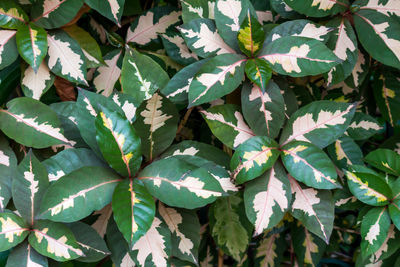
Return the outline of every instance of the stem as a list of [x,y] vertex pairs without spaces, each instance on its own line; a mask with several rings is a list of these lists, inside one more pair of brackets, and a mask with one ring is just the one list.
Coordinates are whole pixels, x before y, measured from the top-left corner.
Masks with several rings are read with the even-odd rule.
[[220,248],[218,251],[218,267],[223,267],[223,258],[224,254],[222,250]]
[[194,107],[192,107],[188,109],[185,114],[179,125],[177,130],[176,135],[179,135],[181,131],[185,125],[188,120],[189,117]]

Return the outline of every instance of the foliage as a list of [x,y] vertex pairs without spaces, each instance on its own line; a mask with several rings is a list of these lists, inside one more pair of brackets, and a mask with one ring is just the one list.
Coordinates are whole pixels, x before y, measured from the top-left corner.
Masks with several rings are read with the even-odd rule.
[[316,266],[320,264],[344,266],[400,266],[400,5],[398,0],[266,0],[162,0],[150,1],[128,0],[1,0],[0,5],[0,233],[0,250],[7,266],[207,266]]

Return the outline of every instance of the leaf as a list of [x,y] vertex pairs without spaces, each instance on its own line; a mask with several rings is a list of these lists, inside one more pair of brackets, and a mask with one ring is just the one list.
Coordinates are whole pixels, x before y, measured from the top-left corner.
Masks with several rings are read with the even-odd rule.
[[[283,218],[286,212],[288,211],[292,196],[291,193],[290,184],[286,174],[281,164],[276,162],[273,167],[261,176],[250,182],[246,185],[244,193],[244,199],[246,214],[249,221],[253,223],[255,230],[254,235],[261,235],[265,230],[270,229],[277,225]],[[272,239],[270,242],[274,242]]]
[[25,61],[29,63],[36,73],[47,53],[48,46],[47,41],[47,33],[43,28],[39,27],[32,23],[30,23],[19,28],[16,34],[16,40],[19,53]]
[[80,222],[75,222],[68,225],[69,228],[75,236],[77,244],[78,244],[84,255],[84,256],[77,259],[78,261],[85,262],[95,262],[99,261],[105,257],[110,254],[105,242],[92,227],[84,223]]
[[346,132],[347,132],[349,136],[355,140],[363,140],[367,139],[376,134],[384,128],[379,124],[377,120],[371,116],[364,113],[358,112],[356,112],[353,118],[352,122],[349,126]]
[[169,29],[171,29],[179,23],[180,19],[181,12],[167,6],[162,7],[156,7],[149,10],[134,21],[128,30],[126,38],[126,43],[131,43],[139,45],[146,45],[156,40],[159,34],[163,34]]
[[25,24],[29,19],[27,15],[23,9],[18,5],[18,3],[12,0],[5,0],[0,2],[0,25],[2,28],[13,29],[17,29]]
[[96,132],[96,139],[103,156],[112,168],[125,177],[132,177],[137,172],[140,167],[142,159],[141,154],[141,141],[129,121],[122,115],[117,112],[113,111],[102,106],[101,111],[98,115],[95,122]]
[[98,215],[95,222],[91,225],[103,239],[106,232],[108,224],[109,221],[113,219],[110,219],[112,214],[112,206],[113,205],[109,204],[100,210],[94,212],[93,214],[94,216]]
[[124,8],[125,0],[109,0],[100,2],[96,0],[85,0],[85,4],[86,3],[93,9],[97,11],[102,15],[109,19],[118,25],[118,27],[122,27],[120,23]]
[[387,237],[389,231],[390,225],[390,219],[389,214],[386,207],[377,207],[373,208],[365,214],[362,220],[361,227],[361,235],[362,239],[361,243],[361,247],[364,257],[368,256],[376,252],[382,245]]
[[222,54],[224,55],[219,55],[211,59],[202,65],[200,69],[194,77],[189,86],[189,107],[209,102],[225,95],[231,92],[237,88],[243,80],[244,70],[246,60],[242,55],[228,54]]
[[134,244],[131,254],[135,262],[139,266],[144,266],[149,265],[158,267],[165,266],[169,266],[168,259],[171,253],[171,246],[170,233],[165,224],[157,217],[155,217],[149,231]]
[[395,228],[393,224],[391,224],[389,228],[388,233],[383,243],[379,248],[371,257],[371,259],[372,257],[374,262],[379,262],[377,261],[383,260],[389,257],[395,253],[400,247],[400,243],[396,241],[399,236],[399,233]]
[[264,91],[265,91],[270,80],[272,76],[272,70],[267,61],[263,60],[264,59],[254,58],[256,59],[251,59],[246,62],[245,69],[246,76],[254,83]]
[[147,160],[151,161],[171,145],[175,137],[178,124],[179,116],[174,104],[160,94],[156,93],[150,99],[142,103],[137,112],[138,116],[134,126],[141,139],[142,147],[142,154],[144,154]]
[[122,51],[118,49],[111,51],[104,56],[104,61],[107,66],[101,66],[96,69],[94,76],[93,83],[96,89],[96,92],[107,96],[111,95],[111,94],[114,89],[115,84],[118,80],[121,74],[122,62],[123,57],[121,57]]
[[259,58],[262,58],[268,61],[271,65],[272,69],[280,74],[287,75],[294,77],[300,77],[319,74],[329,71],[333,67],[337,65],[341,61],[323,44],[316,40],[304,37],[289,36],[280,38],[272,42],[263,48],[259,54]]
[[265,38],[265,34],[262,26],[255,17],[250,14],[250,10],[247,11],[247,16],[242,23],[238,35],[238,42],[240,50],[248,56],[252,57],[257,54],[260,49],[262,48],[263,42]]
[[243,114],[251,129],[258,135],[265,135],[274,138],[278,135],[285,120],[285,104],[284,99],[279,88],[275,82],[270,81],[265,89],[263,90],[255,84],[245,83],[242,88],[241,99]]
[[284,128],[279,142],[283,145],[295,140],[309,142],[321,148],[323,148],[335,141],[342,135],[350,124],[355,112],[355,105],[344,103],[339,103],[331,101],[315,101],[294,112]]
[[318,190],[306,187],[298,183],[294,178],[289,175],[289,179],[291,186],[291,190],[294,195],[292,204],[291,213],[295,218],[302,222],[307,229],[322,239],[328,244],[329,239],[333,229],[334,213],[334,202],[330,191],[326,190]]
[[26,241],[15,247],[9,255],[7,260],[7,264],[6,267],[18,266],[25,266],[44,267],[48,267],[48,262],[47,258],[36,252],[28,242],[29,241]]
[[32,225],[34,224],[35,218],[38,213],[43,194],[45,193],[49,185],[46,169],[31,151],[30,151],[18,166],[18,174],[14,177],[12,187],[13,202],[21,217],[23,218]]
[[288,5],[296,11],[302,14],[313,17],[324,17],[330,15],[334,15],[341,12],[345,11],[349,6],[348,0],[329,1],[331,0],[305,0],[301,5],[298,1],[292,0],[284,0],[287,5]]
[[5,251],[15,246],[23,241],[29,233],[29,229],[28,226],[22,218],[10,212],[0,212],[0,251]]
[[53,259],[59,261],[66,261],[74,259],[84,255],[77,242],[72,232],[66,226],[62,224],[57,222],[53,222],[46,220],[40,220],[35,222],[32,231],[29,236],[29,243],[36,251],[45,256]]
[[82,0],[37,0],[35,4],[32,6],[31,15],[35,24],[46,29],[52,29],[61,27],[69,22],[75,17],[82,6],[84,1]]
[[204,206],[215,201],[218,197],[222,196],[223,191],[218,181],[204,169],[170,156],[169,158],[158,160],[149,165],[140,172],[138,176],[138,179],[142,180],[149,192],[155,197],[164,203],[170,206],[180,207],[190,209]]
[[57,30],[47,34],[48,46],[48,52],[47,63],[49,68],[52,72],[58,76],[62,77],[74,83],[83,84],[88,85],[86,78],[86,64],[85,60],[84,55],[78,43],[62,30]]
[[79,220],[89,215],[95,210],[99,210],[111,202],[112,195],[115,187],[120,180],[120,177],[108,169],[97,167],[83,167],[64,176],[51,185],[44,195],[42,201],[40,212],[40,218],[46,219],[50,219],[54,221],[71,222]]
[[255,262],[254,266],[259,267],[263,266],[268,267],[279,266],[282,260],[283,254],[286,248],[286,243],[284,239],[284,235],[279,233],[274,233],[269,236],[262,239],[258,245],[256,249]]
[[124,93],[132,95],[137,102],[140,103],[151,98],[156,91],[162,89],[168,83],[169,79],[168,74],[153,60],[147,56],[140,53],[135,50],[128,50],[125,54],[122,67],[121,76],[121,84]]
[[193,51],[199,56],[205,58],[228,53],[232,54],[236,54],[236,51],[227,44],[224,41],[216,28],[214,21],[209,19],[205,19],[201,18],[192,20],[178,27],[178,28],[188,47]]
[[200,243],[200,224],[195,211],[191,211],[182,209],[177,209],[168,207],[159,202],[158,211],[161,216],[168,227],[171,233],[172,249],[172,254],[180,259],[189,261],[195,264],[199,263],[198,262],[198,251]]
[[336,166],[342,169],[347,169],[351,166],[355,164],[359,165],[363,165],[363,153],[358,145],[353,139],[349,137],[344,135],[327,147],[328,154],[329,154],[331,159],[332,159]]
[[398,155],[395,151],[387,149],[376,149],[368,154],[365,158],[364,160],[371,165],[385,172],[396,176],[400,176],[400,155]]
[[[135,264],[130,253],[129,254],[130,250],[127,243],[124,238],[122,234],[119,230],[113,218],[110,218],[107,228],[106,236],[107,244],[111,252],[110,256],[112,260],[116,267],[134,267]],[[110,206],[110,211],[111,209],[111,203]]]
[[311,143],[300,141],[294,141],[284,145],[281,149],[282,153],[282,161],[289,173],[297,180],[311,187],[319,189],[327,189],[342,188],[338,181],[335,167],[327,155],[319,148]]
[[239,110],[237,106],[230,104],[220,105],[209,108],[207,111],[201,111],[203,117],[206,121],[212,133],[226,145],[231,148],[237,148],[241,144],[255,135],[245,122],[242,115]]
[[36,148],[43,148],[58,144],[67,144],[74,145],[74,141],[70,141],[63,135],[63,131],[60,127],[60,123],[55,112],[51,110],[48,106],[36,100],[26,97],[20,97],[12,100],[7,103],[8,110],[0,110],[0,129],[8,136],[23,145]]
[[359,87],[365,79],[368,73],[369,68],[369,64],[370,62],[368,57],[359,50],[358,49],[358,54],[355,66],[352,71],[351,74],[345,81],[346,84],[353,88]]
[[278,15],[284,18],[295,19],[302,17],[300,14],[295,11],[289,6],[286,4],[284,0],[271,0],[270,2],[272,9],[278,13]]
[[131,248],[151,227],[155,214],[155,205],[152,196],[146,189],[141,181],[130,178],[129,179],[125,179],[118,184],[114,192],[112,200],[112,206],[114,214],[114,219],[119,229]]
[[182,12],[182,19],[184,23],[186,23],[198,18],[207,18],[214,19],[214,11],[215,1],[192,0],[191,0],[183,0],[182,2],[181,0]]
[[167,31],[166,33],[160,36],[162,40],[165,49],[168,56],[178,63],[184,65],[188,65],[197,61],[198,60],[198,56],[193,52],[191,52],[185,43],[185,41],[178,32],[174,31]]
[[[396,19],[400,14],[396,1],[390,0],[385,2],[385,3],[374,0],[369,1],[359,1],[355,2],[360,6],[358,12],[354,13],[354,25],[360,42],[368,53],[375,59],[389,66],[398,67],[400,63],[400,51],[397,49],[400,44],[400,33],[399,35],[400,24]],[[392,14],[397,14],[393,16]]]
[[30,66],[26,68],[21,77],[21,87],[23,91],[25,96],[30,97],[34,99],[39,100],[43,94],[47,92],[54,83],[54,75],[50,71],[46,63],[47,62],[42,62],[36,71]]
[[382,178],[373,174],[368,173],[356,172],[352,172],[346,171],[347,180],[350,191],[361,201],[369,205],[376,206],[384,206],[388,204],[392,195],[391,189]]
[[125,115],[129,122],[133,123],[136,119],[136,111],[140,104],[136,101],[135,101],[133,97],[129,95],[115,91],[110,97],[113,101],[115,103],[120,107]]
[[398,229],[400,229],[400,179],[396,179],[394,183],[393,183],[391,187],[393,195],[393,199],[392,197],[391,202],[388,207],[391,219],[393,223],[397,228]]
[[308,265],[314,266],[319,263],[324,253],[327,246],[322,239],[311,233],[304,226],[298,225],[292,229],[291,236],[293,237],[292,241],[294,250],[297,257],[296,258],[298,261],[299,266],[310,266]]
[[[1,30],[0,28],[0,69],[3,69],[13,63],[18,57],[18,53],[15,36],[16,36],[16,31],[10,30]],[[0,11],[1,12],[1,8]]]
[[0,184],[0,212],[3,212],[11,198],[11,190],[12,180],[14,179],[17,168],[17,159],[15,155],[13,150],[10,148],[7,140],[4,136],[0,136],[0,171],[1,175]]
[[232,157],[230,165],[233,179],[235,180],[236,184],[241,184],[256,178],[272,167],[279,156],[280,152],[278,149],[279,145],[272,139],[268,137],[264,136],[256,136],[246,141],[237,147]]

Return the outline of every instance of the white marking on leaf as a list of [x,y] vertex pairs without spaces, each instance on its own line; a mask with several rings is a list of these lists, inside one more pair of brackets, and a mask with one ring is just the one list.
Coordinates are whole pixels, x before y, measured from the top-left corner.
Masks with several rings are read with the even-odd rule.
[[377,123],[365,120],[362,121],[358,122],[353,121],[350,125],[349,127],[354,129],[361,128],[368,131],[369,130],[379,130],[383,128],[378,124]]
[[396,233],[394,228],[394,224],[391,224],[388,231],[388,234],[385,240],[381,246],[374,254],[376,260],[380,259],[380,258],[383,254],[383,253],[387,252],[389,247],[388,245],[388,241],[391,239],[395,239],[396,237]]
[[112,208],[111,204],[109,204],[102,209],[93,213],[93,215],[100,215],[95,222],[91,225],[102,238],[103,238],[106,232],[107,226],[110,218],[112,214]]
[[277,247],[275,241],[279,236],[279,234],[274,234],[266,238],[263,238],[257,250],[256,258],[262,257],[262,261],[260,262],[260,266],[267,267],[271,267],[275,266],[275,260],[277,257],[276,251]]
[[83,252],[79,249],[77,249],[67,244],[68,238],[64,235],[57,239],[47,235],[48,229],[49,228],[45,228],[41,230],[35,230],[35,235],[37,238],[38,243],[40,243],[44,238],[47,242],[47,252],[53,254],[57,257],[62,257],[66,259],[71,259],[70,252],[71,251],[80,256],[83,256]]
[[23,174],[26,181],[29,182],[30,199],[31,203],[30,202],[31,210],[31,221],[32,225],[34,221],[34,215],[35,217],[34,210],[34,204],[35,194],[38,192],[39,188],[39,181],[35,180],[35,176],[33,172],[32,163],[32,161],[30,161],[29,171],[25,171]]
[[106,32],[103,26],[96,21],[92,18],[90,18],[90,22],[89,20],[90,26],[96,31],[99,36],[100,41],[104,44],[107,40]]
[[193,78],[194,77],[190,78],[189,77],[187,85],[181,88],[177,89],[173,92],[166,96],[168,98],[170,98],[182,93],[188,92],[189,90],[190,85],[193,79]]
[[293,34],[292,36],[297,36],[311,38],[321,41],[325,40],[321,37],[327,34],[331,31],[328,27],[322,26],[317,27],[317,25],[312,23],[309,23],[305,25],[301,32],[297,34]]
[[273,19],[273,15],[271,11],[256,11],[256,14],[258,18],[258,22],[261,24],[264,24],[264,22],[273,22],[274,18]]
[[[120,13],[120,8],[121,8],[117,0],[107,0],[110,6],[111,12],[115,20],[116,21],[118,22],[119,21],[118,17],[118,13]],[[119,23],[118,24],[119,26]]]
[[94,78],[93,83],[96,88],[97,93],[102,91],[103,95],[107,96],[111,95],[112,92],[115,84],[119,78],[121,73],[121,70],[117,65],[118,60],[122,52],[120,52],[110,59],[105,60],[106,65],[108,66],[101,66],[97,69],[98,75]]
[[2,216],[0,219],[1,229],[0,235],[3,235],[4,233],[5,238],[8,239],[9,244],[14,242],[14,237],[17,236],[21,236],[23,232],[25,232],[26,229],[23,228],[15,222],[9,217],[8,216],[5,220]]
[[[269,61],[273,65],[277,63],[281,65],[284,70],[289,73],[294,72],[300,73],[301,71],[300,67],[298,65],[298,61],[297,63],[298,58],[305,58],[310,51],[310,47],[306,44],[303,44],[299,47],[295,46],[291,47],[290,51],[286,54],[275,54],[263,56],[265,59]],[[328,62],[330,61],[326,61],[324,62]]]
[[44,0],[43,6],[43,10],[42,17],[47,18],[49,18],[49,14],[59,8],[62,3],[66,1],[67,0]]
[[88,61],[93,62],[96,64],[99,64],[100,63],[99,60],[98,60],[90,54],[88,53],[90,52],[88,52],[82,48],[82,51],[84,55]]
[[1,149],[0,152],[0,163],[1,165],[10,166],[9,156],[7,156]]
[[46,88],[46,82],[50,80],[51,80],[51,76],[50,71],[47,65],[43,62],[42,62],[38,69],[36,73],[35,72],[32,67],[29,66],[25,71],[23,75],[22,82],[21,80],[22,85],[29,89],[32,93],[32,98],[38,100],[39,100],[43,92]]
[[140,113],[140,114],[144,119],[144,123],[148,125],[150,125],[150,133],[154,132],[158,129],[165,125],[165,121],[166,121],[171,118],[172,118],[172,115],[168,115],[164,113],[161,109],[163,102],[162,104],[162,99],[157,93],[153,95],[153,97],[147,102],[146,107],[147,108]]
[[324,10],[324,11],[329,10],[335,5],[336,1],[328,0],[313,0],[311,6],[315,6],[319,5],[318,8]]
[[344,19],[343,19],[339,27],[337,35],[338,37],[334,51],[335,55],[339,57],[340,59],[345,60],[347,59],[347,50],[351,51],[351,52],[355,51],[356,47],[355,45],[348,35],[346,31],[346,24],[344,23]]
[[272,120],[272,113],[268,110],[266,110],[265,105],[267,103],[272,103],[272,100],[267,92],[262,92],[262,91],[258,86],[254,84],[252,88],[251,92],[249,96],[249,101],[253,101],[256,99],[260,98],[261,104],[259,110],[259,111],[263,113],[265,118],[265,121],[268,127],[268,122]]
[[26,267],[43,267],[43,265],[39,264],[38,263],[33,261],[31,257],[31,252],[32,248],[30,244],[28,244],[27,249],[27,258]]
[[162,35],[165,39],[174,44],[179,48],[179,55],[183,58],[187,59],[190,58],[194,58],[197,60],[198,60],[198,56],[194,53],[190,51],[189,50],[183,38],[177,35],[171,37],[166,34]]
[[48,178],[50,182],[56,181],[65,175],[66,174],[62,171],[64,170],[57,170],[55,174],[54,173],[50,173],[48,174]]
[[139,90],[143,92],[145,96],[145,101],[153,96],[150,94],[150,90],[152,83],[144,78],[143,78],[141,73],[135,62],[128,60],[129,63],[134,67],[136,74],[137,77],[141,85],[139,89]]
[[317,253],[318,251],[318,246],[317,244],[313,242],[313,238],[312,236],[306,228],[304,228],[305,234],[305,238],[303,244],[302,244],[305,248],[304,262],[308,264],[309,264],[313,265],[313,260],[311,254],[313,253]]
[[183,0],[181,2],[181,3],[186,5],[188,9],[189,12],[197,14],[200,18],[203,18],[203,8],[201,7],[195,7]]
[[90,100],[86,97],[85,96],[83,100],[86,104],[86,108],[93,117],[96,117],[97,115],[97,113],[90,102]]
[[220,177],[210,172],[209,172],[219,183],[224,192],[228,192],[231,191],[235,192],[239,190],[234,183],[233,184],[230,177]]
[[340,140],[336,140],[335,143],[335,152],[337,156],[337,160],[339,160],[346,159],[346,163],[349,165],[353,164],[352,163],[350,159],[348,157],[344,151],[342,147],[342,141]]
[[400,17],[400,8],[398,0],[390,0],[386,1],[378,0],[369,0],[367,4],[367,5],[362,6],[361,9],[373,9],[380,13],[381,13],[387,16],[390,16],[390,14],[395,14]]
[[357,198],[354,196],[346,198],[343,199],[340,199],[335,202],[335,206],[339,207],[349,202],[349,201],[352,202],[352,203],[357,201]]
[[359,77],[364,71],[361,66],[365,64],[365,58],[363,54],[359,51],[358,52],[358,58],[355,66],[353,70],[352,71],[353,81],[355,86],[358,87],[360,84]]
[[119,266],[122,267],[135,267],[135,263],[134,262],[130,256],[129,252],[128,254],[127,252],[124,257],[123,257]]
[[272,36],[272,40],[271,41],[277,40],[277,39],[281,38],[281,35],[280,35],[276,33],[275,32]]
[[224,24],[229,27],[230,27],[233,32],[238,32],[240,28],[240,25],[239,18],[242,8],[242,2],[239,0],[221,0],[217,1],[217,9],[225,16],[231,19],[233,23],[229,24]]
[[376,240],[380,233],[380,226],[379,221],[380,216],[377,221],[370,227],[368,232],[365,238],[371,245],[373,245],[375,240]]
[[215,19],[215,13],[214,15],[215,9],[215,2],[213,1],[208,1],[208,18],[211,19]]
[[186,155],[195,156],[199,150],[194,147],[188,147],[190,148],[186,148],[184,151],[180,151],[179,149],[175,151],[174,152],[172,156],[181,155]]
[[4,47],[8,42],[16,33],[16,31],[8,30],[0,30],[0,64],[2,63],[2,59],[4,56],[3,52],[4,48]]

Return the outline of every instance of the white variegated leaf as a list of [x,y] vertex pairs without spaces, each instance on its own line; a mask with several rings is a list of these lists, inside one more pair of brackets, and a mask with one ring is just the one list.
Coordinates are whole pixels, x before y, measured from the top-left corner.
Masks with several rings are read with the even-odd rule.
[[94,75],[93,83],[96,89],[96,92],[107,96],[111,95],[112,91],[114,90],[114,86],[120,77],[122,64],[122,56],[121,58],[122,51],[118,50],[115,50],[104,56],[104,60],[107,65],[98,67]]
[[42,62],[36,73],[31,66],[27,67],[24,72],[22,76],[21,85],[23,91],[25,95],[34,99],[39,100],[42,95],[51,87],[54,81],[54,75],[50,71],[48,67],[45,62]]

